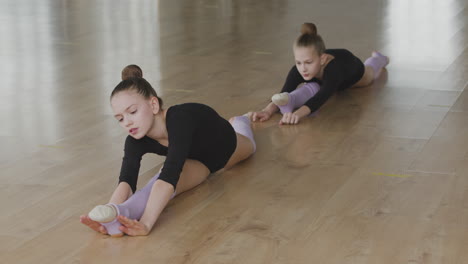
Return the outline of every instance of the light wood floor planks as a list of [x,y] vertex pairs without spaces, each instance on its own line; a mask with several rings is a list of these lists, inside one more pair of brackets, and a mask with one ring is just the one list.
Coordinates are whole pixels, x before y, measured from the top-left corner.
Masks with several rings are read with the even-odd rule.
[[[380,263],[417,263],[452,264],[468,263],[468,69],[468,7],[465,0],[419,1],[394,0],[386,1],[229,0],[117,1],[1,0],[0,5],[0,73],[2,77],[0,103],[0,263],[293,263]],[[280,90],[288,71],[293,64],[292,42],[297,37],[300,23],[314,21],[329,48],[347,48],[364,60],[375,48],[392,57],[388,69],[372,86],[339,93],[315,115],[294,126],[278,127],[279,114],[269,122],[253,124],[258,153],[233,169],[213,174],[207,182],[171,201],[150,235],[146,237],[113,239],[93,232],[79,223],[79,215],[108,200],[117,180],[126,136],[113,118],[109,104],[109,94],[119,81],[121,68],[134,62],[143,68],[145,77],[156,87],[166,106],[186,102],[198,102],[210,105],[226,118],[264,107],[272,94]],[[144,156],[139,187],[159,170],[164,157]]]

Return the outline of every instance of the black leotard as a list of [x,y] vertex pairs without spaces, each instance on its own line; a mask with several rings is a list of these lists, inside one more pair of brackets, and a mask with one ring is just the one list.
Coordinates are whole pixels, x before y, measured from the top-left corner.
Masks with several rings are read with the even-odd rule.
[[365,69],[362,61],[347,50],[343,49],[329,49],[324,52],[335,57],[325,67],[323,72],[322,81],[315,78],[308,81],[305,80],[298,71],[296,66],[293,66],[289,72],[281,92],[291,92],[296,89],[299,84],[306,82],[318,82],[321,86],[318,92],[303,105],[309,107],[311,112],[318,110],[336,91],[345,89],[350,87],[356,83],[362,78]]
[[230,123],[222,117],[218,115],[216,111],[206,105],[194,103],[187,103],[170,107],[167,111],[166,116],[166,124],[169,144],[167,148],[157,141],[146,136],[138,140],[130,136],[126,138],[124,153],[119,182],[127,182],[135,193],[136,188],[141,159],[144,154],[151,153],[167,156],[162,169],[159,179],[167,182],[173,185],[175,190],[181,172],[186,159],[192,159],[202,162],[212,173],[224,167],[235,150],[237,143],[236,133]]

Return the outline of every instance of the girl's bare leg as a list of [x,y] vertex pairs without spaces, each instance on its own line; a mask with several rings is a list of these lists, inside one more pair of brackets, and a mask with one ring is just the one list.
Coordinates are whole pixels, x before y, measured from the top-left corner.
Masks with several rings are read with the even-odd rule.
[[207,179],[210,173],[209,169],[202,163],[198,161],[189,159],[185,163],[178,183],[175,192],[176,195],[180,194],[193,188],[197,186]]
[[365,66],[365,70],[363,75],[361,79],[355,84],[354,83],[353,88],[358,88],[367,86],[371,84],[374,80],[374,72],[373,68],[369,66]]
[[352,86],[355,87],[362,87],[370,85],[374,80],[378,78],[382,69],[386,67],[389,63],[390,62],[389,57],[386,56],[376,51],[374,51],[371,57],[367,59],[364,63],[365,67],[365,71],[361,79],[357,83]]
[[[251,131],[246,131],[251,134],[252,140],[248,137],[236,132],[237,141],[237,145],[235,151],[229,160],[225,167],[226,168],[230,168],[241,161],[245,160],[249,157],[255,152],[256,148],[256,147],[253,141],[253,134],[250,127],[245,127],[242,129],[246,129]],[[232,124],[234,122],[235,118],[243,118],[244,120],[243,121],[249,122],[246,125],[250,126],[250,121],[249,117],[245,116],[241,116],[239,117],[234,117],[229,120]]]

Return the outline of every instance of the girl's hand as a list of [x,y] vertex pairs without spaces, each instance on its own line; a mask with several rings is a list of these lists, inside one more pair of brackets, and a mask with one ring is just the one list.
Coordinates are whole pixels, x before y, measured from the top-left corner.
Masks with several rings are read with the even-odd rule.
[[145,236],[149,234],[150,230],[146,225],[136,220],[129,219],[124,216],[120,215],[117,217],[118,221],[123,225],[118,229],[120,230],[126,234],[130,236]]
[[258,122],[263,122],[269,120],[271,116],[271,114],[269,112],[265,111],[261,111],[257,112],[252,112],[250,115],[251,117],[251,121],[255,122],[260,121]]
[[103,226],[98,222],[94,221],[91,219],[90,219],[88,215],[81,215],[80,218],[80,222],[95,231],[104,234],[108,234],[106,228]]
[[279,123],[281,125],[293,125],[298,124],[300,120],[300,116],[295,113],[285,113]]

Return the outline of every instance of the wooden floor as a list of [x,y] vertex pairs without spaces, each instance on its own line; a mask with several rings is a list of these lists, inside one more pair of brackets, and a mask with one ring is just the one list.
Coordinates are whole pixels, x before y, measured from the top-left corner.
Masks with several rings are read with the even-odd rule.
[[[1,0],[0,5],[0,73],[2,77],[0,99],[0,263],[337,263],[395,264],[400,263],[468,263],[468,3],[463,0],[426,1],[390,0],[386,1],[296,0],[220,0],[118,1]],[[93,232],[79,223],[79,215],[86,213],[95,205],[107,202],[116,184],[126,135],[113,118],[109,104],[109,94],[119,81],[121,68],[130,63],[139,64],[168,106],[185,102],[200,102],[210,105],[226,118],[264,107],[272,94],[280,90],[287,72],[294,63],[291,48],[301,22],[314,21],[329,48],[347,48],[364,60],[375,48],[392,57],[388,70],[372,87],[342,92],[334,97],[315,115],[295,126],[278,127],[279,114],[267,123],[254,125],[258,151],[252,158],[231,170],[214,174],[201,186],[174,199],[148,237],[113,239]],[[139,186],[145,183],[161,166],[164,158],[150,155],[144,157]]]

